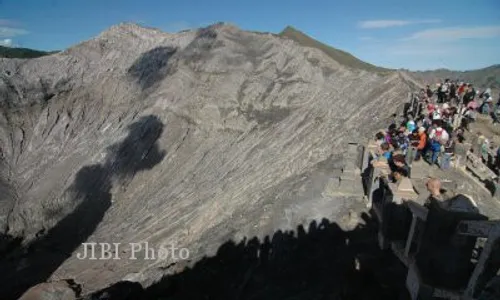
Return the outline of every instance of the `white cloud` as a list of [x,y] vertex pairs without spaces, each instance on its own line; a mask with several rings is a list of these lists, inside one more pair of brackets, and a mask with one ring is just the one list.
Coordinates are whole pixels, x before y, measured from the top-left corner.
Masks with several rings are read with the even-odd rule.
[[24,29],[8,27],[1,27],[0,25],[0,38],[6,38],[13,37],[21,35],[28,34],[28,31],[24,30]]
[[363,21],[358,23],[358,27],[366,29],[382,28],[397,27],[410,25],[417,24],[426,24],[437,23],[441,22],[441,20],[433,19],[424,19],[422,20],[371,20]]
[[423,56],[441,56],[445,55],[448,56],[453,55],[461,50],[460,48],[440,47],[431,46],[423,45],[418,46],[412,45],[398,45],[386,50],[390,54],[404,56],[409,56],[417,58]]
[[483,26],[481,27],[464,27],[444,28],[425,30],[417,32],[413,34],[409,37],[402,40],[429,40],[450,41],[454,41],[462,39],[485,38],[489,38],[500,37],[500,26]]
[[[414,69],[433,69],[443,67],[451,69],[461,70],[478,68],[498,63],[498,54],[500,51],[500,38],[500,26],[460,26],[462,27],[444,28],[438,28],[427,30],[417,31],[407,37],[394,40],[387,40],[369,43],[371,48],[364,47],[363,52],[367,53],[366,56],[371,58],[372,62],[394,67],[402,67]],[[371,53],[377,53],[373,56]],[[473,38],[475,42],[471,42]]]
[[0,19],[0,26],[15,26],[16,23],[12,21],[5,19]]
[[2,39],[4,40],[0,40],[0,46],[4,46],[9,47],[13,46],[13,42],[12,39]]

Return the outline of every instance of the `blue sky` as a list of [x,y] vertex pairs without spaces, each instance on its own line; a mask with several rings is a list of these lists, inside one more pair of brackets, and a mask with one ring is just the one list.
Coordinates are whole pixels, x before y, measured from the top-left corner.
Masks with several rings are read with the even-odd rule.
[[245,1],[233,0],[135,0],[0,0],[0,44],[49,50],[66,48],[95,36],[112,25],[127,21],[154,27],[170,32],[204,26],[220,21],[232,23],[243,29],[278,33],[287,25],[291,25],[317,39],[335,47],[345,50],[366,61],[381,66],[419,70],[439,68],[443,67],[460,70],[479,68],[500,63],[500,0],[432,0],[409,1],[377,0],[282,1],[260,0]]

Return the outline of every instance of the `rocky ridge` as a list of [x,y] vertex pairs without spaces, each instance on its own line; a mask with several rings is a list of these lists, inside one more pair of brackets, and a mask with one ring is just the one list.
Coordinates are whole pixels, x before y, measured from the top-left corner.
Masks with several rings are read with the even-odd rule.
[[[343,155],[348,142],[363,141],[377,129],[385,127],[392,113],[398,112],[415,84],[397,72],[383,76],[365,71],[346,68],[320,51],[271,34],[247,32],[230,25],[218,24],[202,29],[169,34],[131,24],[120,24],[109,29],[97,37],[57,54],[30,60],[0,59],[0,141],[4,156],[0,183],[1,195],[0,228],[8,239],[23,239],[17,250],[10,250],[0,264],[8,270],[1,293],[7,297],[45,280],[71,278],[83,284],[83,293],[97,290],[129,276],[146,287],[166,274],[181,270],[206,255],[213,255],[223,242],[255,236],[263,238],[278,229],[294,229],[297,225],[324,218],[341,221],[361,196],[345,194],[330,188],[331,180],[343,167]],[[155,247],[170,243],[190,250],[190,260],[178,262],[139,260],[101,261],[76,259],[82,242],[146,242]]]

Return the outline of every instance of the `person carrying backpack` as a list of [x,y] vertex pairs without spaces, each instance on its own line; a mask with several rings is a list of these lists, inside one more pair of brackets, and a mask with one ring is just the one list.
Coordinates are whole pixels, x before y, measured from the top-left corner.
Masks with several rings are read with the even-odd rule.
[[437,160],[439,155],[441,151],[441,144],[437,135],[436,137],[431,139],[430,142],[430,148],[429,148],[431,152],[431,162],[430,160],[431,165],[433,165],[437,163]]

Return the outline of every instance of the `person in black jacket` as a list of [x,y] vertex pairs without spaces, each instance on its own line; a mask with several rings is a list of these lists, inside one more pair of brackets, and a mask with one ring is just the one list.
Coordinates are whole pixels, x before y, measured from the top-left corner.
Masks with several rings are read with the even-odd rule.
[[433,94],[433,92],[428,84],[426,87],[426,92],[427,96],[429,99],[432,98]]
[[472,84],[469,84],[468,89],[463,98],[463,103],[466,107],[471,101],[473,101],[476,94],[476,92]]
[[450,84],[449,95],[449,101],[455,101],[457,98],[457,87],[455,82],[453,82]]

